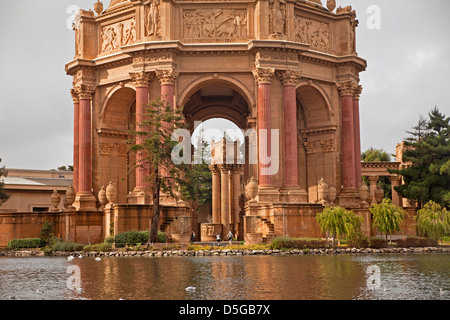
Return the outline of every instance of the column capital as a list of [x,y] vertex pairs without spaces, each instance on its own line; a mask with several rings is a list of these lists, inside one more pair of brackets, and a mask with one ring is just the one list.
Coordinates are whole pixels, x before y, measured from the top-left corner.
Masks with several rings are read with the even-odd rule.
[[157,78],[158,77],[159,78],[161,85],[173,85],[175,84],[175,80],[177,79],[179,74],[177,70],[174,68],[170,68],[166,69],[161,69],[155,70]]
[[142,71],[143,72],[130,72],[129,74],[133,84],[136,87],[148,87],[150,83],[153,79],[153,75],[150,73]]
[[91,85],[81,84],[75,88],[79,100],[91,100],[93,95],[95,92],[95,87]]
[[353,96],[358,89],[358,84],[354,81],[350,80],[348,81],[337,83],[337,88],[341,96]]
[[298,82],[299,78],[300,80],[302,76],[302,71],[297,71],[287,69],[289,70],[278,70],[276,71],[276,75],[280,80],[282,82],[283,86],[295,86]]
[[360,85],[358,85],[355,90],[353,94],[353,98],[354,100],[358,100],[358,101],[360,100],[360,96],[362,92],[363,87]]
[[253,71],[253,75],[255,78],[258,84],[270,84],[275,73],[275,68],[258,68],[254,70]]
[[73,89],[70,89],[70,92],[72,97],[73,103],[79,103],[79,96],[77,91],[74,87]]

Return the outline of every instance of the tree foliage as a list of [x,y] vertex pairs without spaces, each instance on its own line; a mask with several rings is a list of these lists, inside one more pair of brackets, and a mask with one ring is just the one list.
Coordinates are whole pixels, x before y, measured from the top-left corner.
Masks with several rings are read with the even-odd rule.
[[324,210],[315,217],[323,233],[324,233],[329,237],[333,237],[333,244],[336,238],[340,240],[344,237],[348,239],[353,239],[357,238],[361,236],[361,225],[363,221],[363,217],[360,216],[353,213],[353,211],[348,211],[340,206],[332,207],[324,207]]
[[[7,177],[7,173],[8,173],[5,167],[3,166],[4,167],[0,167],[0,206],[9,199],[10,196],[6,193],[5,189],[5,185],[3,179],[1,178]],[[0,162],[2,161],[0,158]]]
[[378,231],[386,236],[386,243],[387,241],[387,234],[391,235],[394,231],[400,231],[403,220],[406,218],[407,214],[403,209],[393,204],[390,199],[384,198],[381,204],[376,204],[371,207],[370,211],[372,215],[373,222],[373,226],[377,228]]
[[449,126],[450,118],[445,116],[435,107],[429,114],[429,119],[426,123],[427,130],[423,130],[424,123],[419,123],[421,129],[414,127],[413,135],[405,140],[406,149],[403,154],[403,162],[412,164],[400,170],[389,170],[389,172],[398,174],[403,177],[404,184],[395,188],[399,195],[410,200],[415,201],[421,206],[431,200],[439,204],[444,207],[450,208],[450,130]]
[[443,208],[438,204],[432,201],[427,202],[423,208],[417,212],[416,220],[418,232],[422,235],[437,241],[442,240],[442,238],[450,233],[450,212]]
[[361,160],[365,162],[380,162],[384,161],[388,162],[391,161],[391,155],[384,150],[382,149],[376,149],[372,147],[363,152],[361,156]]
[[173,141],[172,136],[173,132],[178,129],[185,129],[184,119],[180,110],[176,110],[167,102],[159,97],[146,107],[146,112],[144,115],[142,123],[137,124],[136,130],[131,132],[135,139],[132,143],[131,149],[142,156],[141,162],[134,164],[133,168],[140,168],[146,170],[150,170],[146,174],[146,178],[152,187],[153,205],[153,213],[150,234],[150,242],[157,242],[160,214],[160,198],[161,190],[174,198],[177,197],[176,192],[179,187],[177,183],[188,171],[188,167],[183,163],[178,165],[173,162],[172,157],[172,152],[180,141]]

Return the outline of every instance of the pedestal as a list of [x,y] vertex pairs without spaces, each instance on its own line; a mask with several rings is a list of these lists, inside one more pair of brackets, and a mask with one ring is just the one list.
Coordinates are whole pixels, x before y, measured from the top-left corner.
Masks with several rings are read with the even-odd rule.
[[280,199],[282,202],[293,203],[307,203],[308,201],[308,194],[304,190],[297,186],[293,187],[283,187],[280,192]]
[[97,201],[95,197],[92,193],[83,192],[79,192],[76,196],[73,206],[78,211],[92,211],[92,210],[96,211],[97,209]]
[[280,200],[280,192],[276,187],[272,186],[259,186],[258,190],[258,194],[257,201],[261,203],[270,203],[279,202]]
[[145,188],[135,188],[134,190],[127,195],[127,203],[130,204],[144,204],[142,205],[152,204],[152,197],[146,192]]

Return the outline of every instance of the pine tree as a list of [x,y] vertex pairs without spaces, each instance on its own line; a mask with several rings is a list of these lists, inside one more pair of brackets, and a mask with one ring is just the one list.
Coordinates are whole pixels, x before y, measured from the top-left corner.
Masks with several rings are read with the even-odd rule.
[[439,204],[444,207],[450,207],[450,130],[449,126],[450,118],[444,115],[435,107],[429,114],[429,121],[427,121],[427,134],[420,136],[420,138],[412,136],[409,140],[405,141],[406,149],[403,155],[403,161],[412,165],[400,170],[389,170],[389,172],[398,174],[403,177],[404,184],[395,188],[399,195],[413,201],[417,201],[420,207],[424,204],[431,200]]
[[157,242],[160,214],[160,195],[162,191],[170,195],[171,197],[176,198],[176,192],[179,188],[177,181],[183,178],[188,171],[188,167],[185,163],[177,164],[173,163],[172,153],[180,141],[173,141],[172,135],[176,129],[185,129],[184,119],[180,110],[176,110],[164,100],[158,98],[147,107],[143,122],[137,125],[136,131],[131,132],[135,139],[132,142],[131,150],[146,156],[140,163],[136,163],[133,167],[150,168],[146,178],[150,183],[152,187],[153,197],[153,212],[149,242]]

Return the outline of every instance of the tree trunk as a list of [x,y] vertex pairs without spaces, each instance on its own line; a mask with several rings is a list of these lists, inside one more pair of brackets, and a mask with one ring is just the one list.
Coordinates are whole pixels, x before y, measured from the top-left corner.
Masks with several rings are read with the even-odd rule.
[[153,215],[151,224],[150,237],[150,241],[153,243],[157,242],[158,236],[158,232],[160,213],[160,207],[159,203],[160,195],[160,179],[158,173],[158,167],[156,166],[154,174],[154,183],[155,187],[153,195]]

